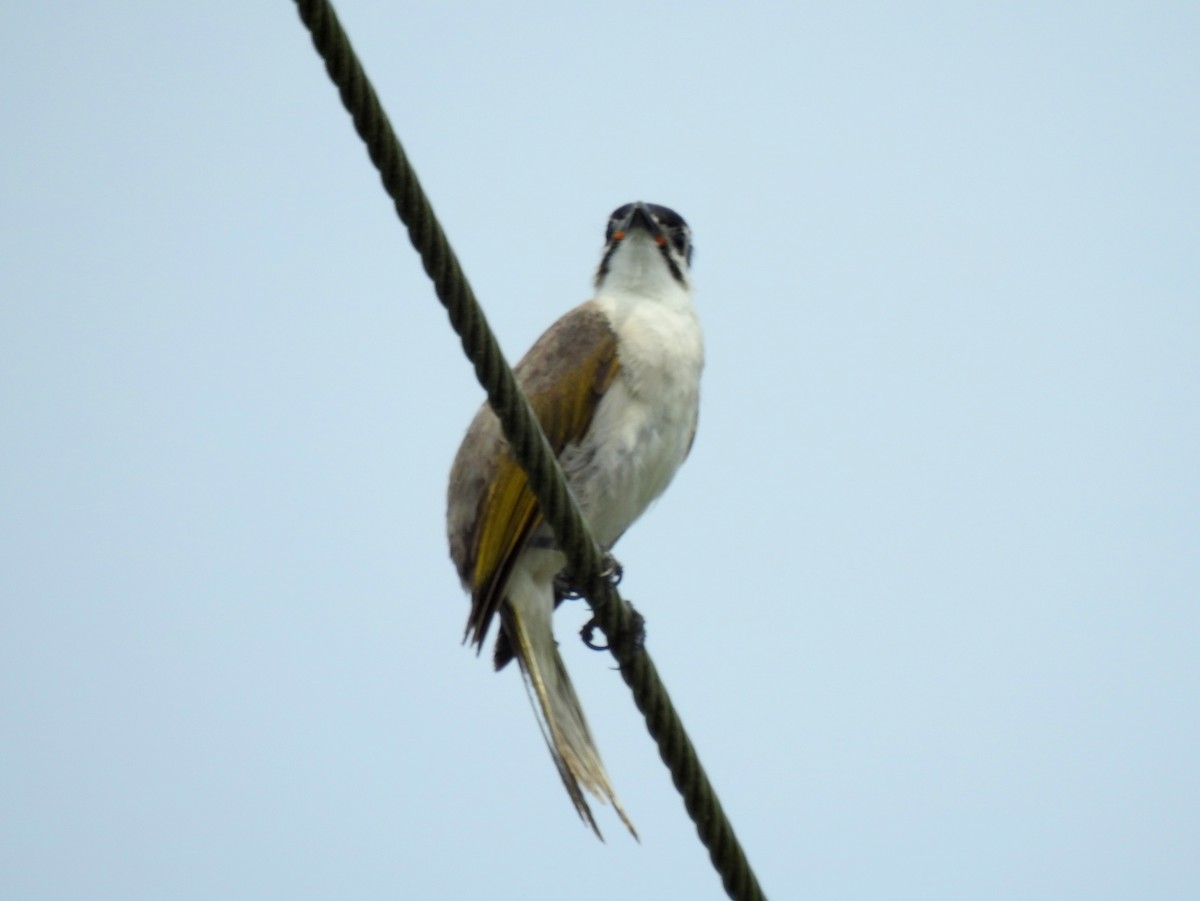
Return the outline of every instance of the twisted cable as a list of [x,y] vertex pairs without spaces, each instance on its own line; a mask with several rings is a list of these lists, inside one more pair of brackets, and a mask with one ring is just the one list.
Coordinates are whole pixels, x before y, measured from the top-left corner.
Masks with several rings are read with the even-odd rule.
[[457,334],[535,496],[567,559],[567,569],[586,599],[652,736],[730,898],[742,901],[766,899],[650,657],[636,639],[635,615],[606,576],[604,555],[585,525],[553,452],[513,374],[378,99],[328,0],[296,0],[298,10],[383,183]]

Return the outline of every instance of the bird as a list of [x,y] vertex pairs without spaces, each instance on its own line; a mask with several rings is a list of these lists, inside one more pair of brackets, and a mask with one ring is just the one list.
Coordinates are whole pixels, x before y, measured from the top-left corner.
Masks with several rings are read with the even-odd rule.
[[[679,213],[658,204],[635,202],[618,207],[609,218],[592,298],[570,310],[546,330],[515,367],[514,373],[554,451],[586,524],[605,553],[665,490],[691,450],[696,433],[704,352],[702,330],[693,303],[691,230]],[[613,789],[553,635],[552,616],[563,594],[555,588],[567,564],[490,407],[485,403],[474,417],[452,464],[448,488],[447,531],[451,557],[472,603],[463,638],[481,651],[496,616],[500,622],[493,660],[497,671],[516,658],[553,761],[579,817],[604,840],[583,791],[612,807],[636,840],[637,833]]]

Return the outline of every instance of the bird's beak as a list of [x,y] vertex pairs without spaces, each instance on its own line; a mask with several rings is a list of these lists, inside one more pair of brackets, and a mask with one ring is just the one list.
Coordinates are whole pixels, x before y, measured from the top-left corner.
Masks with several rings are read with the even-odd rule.
[[640,229],[653,236],[660,234],[661,229],[645,204],[639,202],[634,205],[622,227],[623,232],[635,229]]

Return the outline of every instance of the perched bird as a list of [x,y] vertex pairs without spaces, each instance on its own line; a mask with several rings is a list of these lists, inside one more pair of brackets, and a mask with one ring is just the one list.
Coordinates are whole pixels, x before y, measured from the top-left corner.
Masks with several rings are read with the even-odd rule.
[[[668,485],[692,447],[696,428],[703,349],[701,329],[692,303],[690,230],[681,216],[666,207],[640,202],[620,206],[609,219],[603,255],[595,276],[595,297],[565,314],[540,337],[514,370],[556,454],[581,512],[598,543],[607,551]],[[610,801],[626,826],[637,836],[612,788],[554,639],[551,620],[556,604],[555,581],[566,563],[488,404],[474,417],[453,464],[449,481],[447,526],[451,555],[472,604],[464,637],[481,649],[496,614],[501,624],[494,654],[497,670],[515,657],[534,697],[544,737],[570,798],[582,819],[601,835],[581,787],[603,802]]]

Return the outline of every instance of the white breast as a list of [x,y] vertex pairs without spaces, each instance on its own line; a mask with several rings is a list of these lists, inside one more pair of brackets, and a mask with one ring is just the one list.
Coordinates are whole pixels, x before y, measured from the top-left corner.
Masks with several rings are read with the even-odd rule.
[[580,446],[565,451],[561,461],[584,515],[600,544],[609,548],[665,489],[688,453],[697,423],[700,375],[703,364],[702,334],[688,292],[681,288],[664,296],[620,293],[598,297],[595,302],[609,316],[618,335],[619,373],[600,403],[587,436]]

